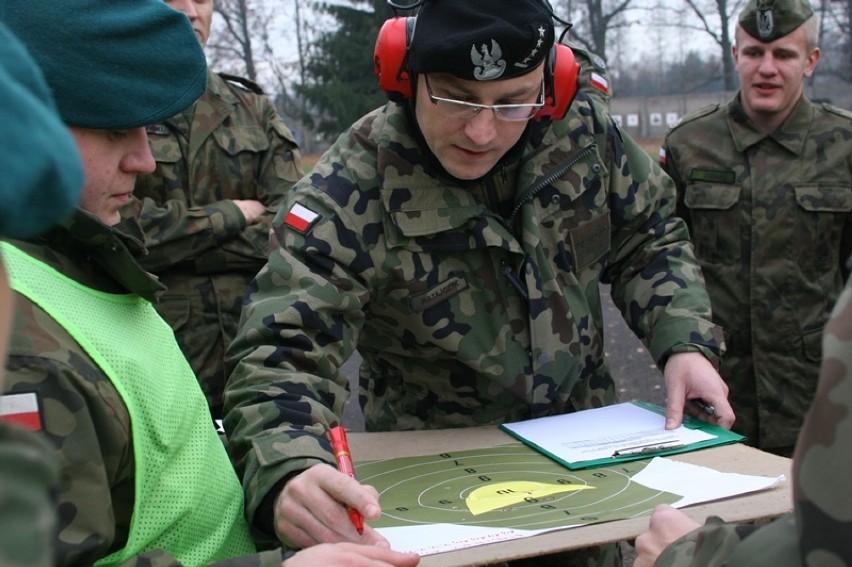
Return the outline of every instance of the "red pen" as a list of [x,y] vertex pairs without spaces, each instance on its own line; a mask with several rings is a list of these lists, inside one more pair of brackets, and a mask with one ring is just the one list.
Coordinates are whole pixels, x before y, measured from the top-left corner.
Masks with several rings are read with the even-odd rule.
[[[337,462],[338,468],[341,472],[353,478],[355,477],[354,470],[345,430],[342,426],[335,426],[329,430],[329,434],[334,455]],[[363,517],[355,508],[347,507],[350,520],[356,529],[359,535],[363,535],[364,525]]]

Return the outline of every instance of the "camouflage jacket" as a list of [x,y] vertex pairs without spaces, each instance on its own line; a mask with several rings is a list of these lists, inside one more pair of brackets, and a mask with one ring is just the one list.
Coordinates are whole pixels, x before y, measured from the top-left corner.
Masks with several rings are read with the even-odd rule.
[[[161,123],[147,126],[148,138],[157,166],[154,174],[139,176],[134,193],[136,199],[122,214],[136,217],[145,232],[147,254],[139,260],[144,267],[158,276],[168,289],[157,308],[175,330],[178,341],[200,380],[212,410],[218,414],[224,382],[223,360],[225,347],[235,334],[246,286],[265,262],[270,224],[278,205],[295,182],[303,175],[300,153],[294,138],[266,96],[238,85],[235,78],[208,72],[207,90],[190,109]],[[245,219],[233,201],[237,199],[254,199],[269,207],[262,221],[246,227]]]
[[54,565],[53,546],[57,525],[57,516],[53,497],[59,480],[58,467],[49,453],[50,449],[37,434],[18,426],[0,421],[0,565],[7,567],[50,567]]
[[852,473],[852,455],[848,449],[852,430],[852,278],[835,307],[823,338],[823,361],[817,390],[811,407],[804,422],[793,459],[794,512],[760,528],[752,526],[725,524],[714,518],[706,525],[671,544],[657,560],[656,567],[711,567],[723,565],[730,567],[790,567],[804,565],[852,565],[852,541],[849,537],[849,519],[852,514],[852,503],[847,475]]
[[[6,371],[4,396],[25,392],[37,393],[42,426],[40,433],[54,451],[49,456],[58,462],[61,478],[56,502],[59,530],[55,537],[56,565],[89,565],[123,546],[130,525],[134,499],[134,461],[130,417],[119,393],[97,365],[60,325],[24,296],[15,293],[16,309]],[[88,214],[78,211],[74,217],[47,235],[30,241],[10,241],[16,246],[85,286],[111,293],[135,293],[153,300],[164,288],[137,264],[130,250],[138,250],[140,239],[127,237],[103,225]],[[161,567],[178,565],[176,560],[163,550],[151,550],[126,564]],[[272,551],[222,563],[218,565],[281,565],[281,551]]]
[[849,272],[843,265],[852,250],[852,114],[823,104],[815,105],[803,97],[783,125],[774,134],[766,136],[750,124],[737,96],[726,106],[714,105],[685,118],[667,134],[664,147],[665,167],[679,188],[679,211],[688,223],[710,295],[715,321],[726,333],[727,352],[720,371],[730,388],[730,399],[738,419],[733,428],[747,436],[751,444],[767,449],[792,446],[815,390],[820,360],[820,339],[827,318]]
[[612,95],[611,80],[606,63],[603,58],[580,45],[563,39],[562,43],[570,47],[580,68],[578,79],[578,88],[598,104],[598,108],[609,112]]
[[[394,102],[363,117],[325,153],[311,174],[297,184],[276,218],[270,259],[251,287],[239,334],[228,353],[235,366],[225,390],[226,424],[239,474],[244,475],[250,515],[278,480],[316,460],[333,462],[324,432],[341,417],[348,381],[339,369],[356,347],[362,356],[359,398],[369,430],[444,428],[499,423],[613,403],[618,396],[604,360],[600,282],[612,283],[612,296],[630,325],[660,363],[673,351],[702,350],[711,357],[718,349],[702,279],[683,222],[674,216],[675,188],[656,164],[581,93],[562,121],[530,123],[521,156],[478,181],[462,183],[441,172],[412,135],[406,109]],[[514,197],[504,217],[486,204],[502,193]]]

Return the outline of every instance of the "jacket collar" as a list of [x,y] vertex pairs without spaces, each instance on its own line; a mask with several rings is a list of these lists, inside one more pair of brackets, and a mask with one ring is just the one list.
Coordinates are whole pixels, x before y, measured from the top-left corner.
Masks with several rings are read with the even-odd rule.
[[741,92],[729,102],[729,115],[728,122],[735,148],[741,153],[766,138],[771,138],[794,155],[801,155],[809,130],[813,115],[813,106],[804,95],[798,101],[790,115],[776,131],[770,134],[765,134],[756,127],[747,116],[741,102]]

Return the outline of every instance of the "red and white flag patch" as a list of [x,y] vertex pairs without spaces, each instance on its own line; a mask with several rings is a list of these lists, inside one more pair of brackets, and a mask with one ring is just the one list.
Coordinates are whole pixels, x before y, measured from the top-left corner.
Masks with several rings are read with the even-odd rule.
[[296,202],[291,208],[284,219],[284,224],[302,233],[306,233],[312,224],[319,218],[319,214]]
[[662,166],[666,165],[666,151],[664,147],[661,147],[659,151],[658,160],[659,164]]
[[41,417],[39,399],[37,393],[30,392],[28,393],[8,393],[0,397],[0,421],[17,424],[35,431],[41,431],[43,427]]
[[598,73],[592,72],[591,75],[591,85],[606,94],[608,93],[608,82],[606,78]]

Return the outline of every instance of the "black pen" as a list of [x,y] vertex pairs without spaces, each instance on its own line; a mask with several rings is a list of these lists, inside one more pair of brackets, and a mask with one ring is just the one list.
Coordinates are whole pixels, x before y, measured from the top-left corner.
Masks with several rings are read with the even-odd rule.
[[700,398],[695,398],[690,401],[697,406],[700,410],[709,415],[715,417],[716,413],[715,407],[711,404]]

